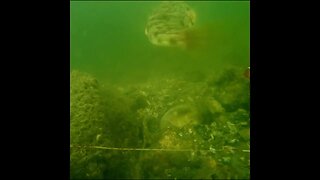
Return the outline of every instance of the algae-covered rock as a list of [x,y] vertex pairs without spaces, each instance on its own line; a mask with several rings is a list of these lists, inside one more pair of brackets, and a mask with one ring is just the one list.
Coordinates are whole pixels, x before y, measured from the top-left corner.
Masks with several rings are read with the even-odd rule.
[[[100,86],[97,80],[91,75],[77,71],[72,71],[71,74],[70,99],[71,121],[71,143],[103,145],[110,145],[110,143],[114,146],[134,146],[139,145],[141,139],[137,138],[140,132],[139,128],[141,124],[137,123],[134,114],[131,110],[131,101],[124,95],[115,88],[109,85]],[[109,144],[102,143],[108,141]]]
[[213,95],[221,104],[225,109],[227,112],[231,112],[236,110],[240,108],[242,108],[246,110],[249,110],[250,88],[250,81],[247,79],[243,77],[243,73],[241,70],[234,68],[230,68],[223,71],[223,72],[219,77],[209,82],[209,85],[214,88],[213,93]]
[[[107,123],[105,120],[104,102],[102,96],[101,87],[95,78],[89,74],[77,71],[72,71],[70,75],[70,141],[71,148],[70,151],[70,179],[92,179],[103,178],[103,174],[102,172],[104,168],[108,163],[106,159],[100,152],[89,149],[81,148],[82,146],[95,145],[103,145],[107,146],[111,145],[110,139],[106,138]],[[97,158],[101,159],[97,163]]]
[[70,143],[71,147],[70,158],[70,179],[87,179],[126,178],[139,177],[139,172],[135,169],[136,157],[130,154],[124,155],[121,151],[103,150],[95,147],[117,148],[124,147],[138,147],[142,145],[143,139],[141,136],[141,124],[137,123],[134,114],[131,110],[131,101],[115,88],[109,85],[102,86],[98,82],[92,75],[77,71],[72,71],[70,75],[71,80],[70,89]]
[[106,143],[107,139],[102,137],[106,129],[105,114],[104,108],[103,106],[104,104],[99,83],[94,77],[88,74],[77,71],[72,71],[70,75],[70,136],[71,134],[70,141],[71,144],[91,144],[97,141],[97,136],[99,141],[105,141],[100,143]]

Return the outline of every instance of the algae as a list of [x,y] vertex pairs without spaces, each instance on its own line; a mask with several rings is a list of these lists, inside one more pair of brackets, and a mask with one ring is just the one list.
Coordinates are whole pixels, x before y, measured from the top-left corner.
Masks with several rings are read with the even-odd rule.
[[248,80],[242,78],[238,68],[224,70],[221,75],[206,75],[202,81],[187,80],[186,78],[168,77],[161,79],[150,80],[144,83],[124,86],[113,86],[106,84],[100,84],[92,75],[76,71],[71,71],[71,101],[70,105],[71,111],[71,179],[132,179],[136,178],[147,179],[151,178],[174,179],[248,179],[250,175],[250,131],[249,84]]

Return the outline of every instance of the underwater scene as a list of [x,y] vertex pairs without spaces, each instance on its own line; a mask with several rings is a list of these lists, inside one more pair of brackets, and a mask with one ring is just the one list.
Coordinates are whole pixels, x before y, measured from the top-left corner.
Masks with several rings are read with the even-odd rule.
[[250,1],[70,1],[70,179],[250,179]]

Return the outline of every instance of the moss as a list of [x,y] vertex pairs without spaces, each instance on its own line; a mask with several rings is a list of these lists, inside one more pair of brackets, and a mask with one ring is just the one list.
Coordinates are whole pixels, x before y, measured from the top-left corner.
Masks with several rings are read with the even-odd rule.
[[[71,71],[70,100],[70,126],[71,144],[91,144],[95,141],[97,136],[105,131],[106,125],[105,120],[104,122],[105,113],[103,109],[103,105],[102,96],[100,92],[100,86],[95,78],[94,78],[88,74],[77,71]],[[100,142],[103,144],[108,144],[108,142]]]
[[[138,147],[142,145],[143,141],[139,135],[141,132],[141,124],[137,123],[134,114],[131,110],[131,101],[125,98],[121,93],[111,86],[102,87],[94,77],[88,74],[77,71],[71,71],[70,98],[70,108],[71,112],[70,127],[70,144],[81,148],[71,148],[70,159],[71,157],[70,171],[71,179],[89,179],[114,178],[119,177],[126,178],[136,176],[135,170],[131,167],[135,161],[127,162],[127,157],[114,151],[108,152],[97,150],[89,150],[83,147],[88,146],[123,147]],[[128,166],[119,167],[124,164]]]
[[230,68],[224,71],[223,71],[221,75],[216,78],[210,80],[208,83],[209,86],[214,88],[213,95],[216,99],[217,100],[219,101],[226,111],[231,112],[236,110],[240,108],[247,110],[249,110],[249,97],[250,97],[249,93],[250,87],[249,80],[243,77],[242,74],[243,74],[242,70],[241,70],[234,68]]

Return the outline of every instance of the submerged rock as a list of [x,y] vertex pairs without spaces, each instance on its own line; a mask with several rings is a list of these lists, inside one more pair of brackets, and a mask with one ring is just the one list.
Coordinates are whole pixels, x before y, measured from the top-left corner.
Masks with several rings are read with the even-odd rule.
[[[89,74],[78,71],[72,71],[70,74],[70,125],[71,143],[76,144],[87,144],[95,142],[97,135],[103,131],[102,126],[98,126],[104,123],[104,119],[105,113],[103,108],[103,104],[102,97],[100,91],[100,87],[97,81],[94,77]],[[91,126],[95,124],[96,126]]]
[[141,147],[143,142],[141,135],[141,124],[136,119],[131,109],[132,105],[128,98],[114,87],[107,85],[101,87],[95,77],[90,74],[77,71],[70,72],[70,112],[70,143],[71,147],[70,152],[70,179],[114,179],[119,178],[123,179],[134,178],[139,179],[139,172],[135,167],[137,161],[137,157],[132,157],[131,154],[124,154],[118,151],[109,151],[93,148],[97,146],[110,148],[115,147]]

